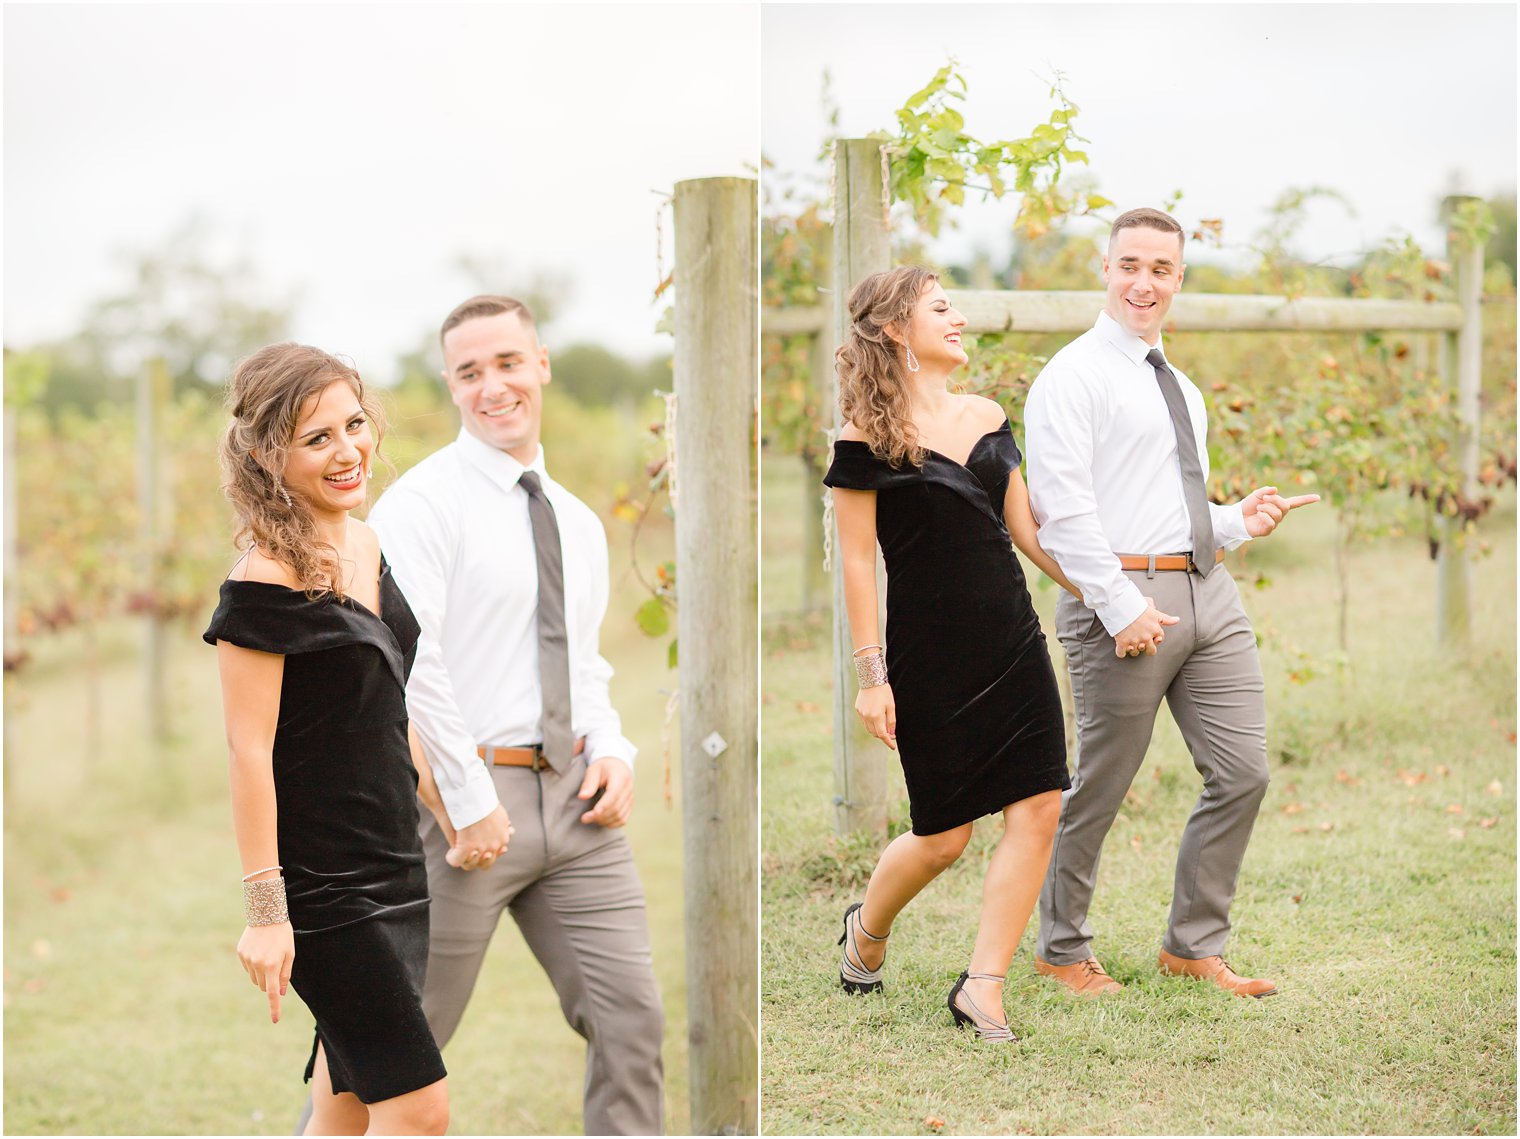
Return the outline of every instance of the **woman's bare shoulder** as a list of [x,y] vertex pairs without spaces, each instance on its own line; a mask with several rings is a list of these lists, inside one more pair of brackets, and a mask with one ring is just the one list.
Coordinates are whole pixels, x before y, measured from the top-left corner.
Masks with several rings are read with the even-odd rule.
[[1002,423],[1007,421],[1007,415],[1002,405],[987,397],[974,394],[965,394],[961,398],[965,401],[966,413],[978,426],[983,426],[989,431],[997,429]]
[[265,555],[256,546],[249,548],[227,575],[229,580],[261,582],[280,585],[295,589],[301,588],[301,584],[290,570],[284,564]]
[[372,554],[378,553],[379,547],[379,540],[378,533],[363,520],[350,516],[348,523],[351,532],[359,548]]
[[846,421],[842,426],[838,436],[839,440],[864,441],[868,441],[865,433],[858,428],[852,421]]

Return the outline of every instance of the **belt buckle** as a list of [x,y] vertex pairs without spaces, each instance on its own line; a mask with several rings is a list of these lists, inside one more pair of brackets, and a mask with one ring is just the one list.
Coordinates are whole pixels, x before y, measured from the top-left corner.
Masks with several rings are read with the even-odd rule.
[[544,757],[542,745],[534,745],[532,749],[534,756],[531,766],[531,770],[539,772],[551,766]]
[[1185,564],[1186,572],[1191,573],[1197,572],[1197,565],[1194,559],[1192,552],[1188,552],[1185,556]]

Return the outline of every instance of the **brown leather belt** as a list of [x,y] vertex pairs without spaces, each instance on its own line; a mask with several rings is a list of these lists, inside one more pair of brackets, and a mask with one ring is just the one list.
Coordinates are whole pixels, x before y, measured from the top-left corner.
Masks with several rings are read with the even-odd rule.
[[[1191,571],[1196,567],[1191,554],[1149,555],[1118,554],[1121,566],[1124,570],[1139,570],[1151,572],[1162,571]],[[1225,559],[1225,550],[1218,549],[1214,560],[1217,565]]]
[[[535,770],[541,770],[550,766],[547,760],[543,757],[541,745],[535,745],[527,747],[494,747],[486,745],[481,745],[476,748],[478,757],[496,766],[516,766],[529,767]],[[576,740],[572,755],[579,756],[583,752],[586,740],[582,737]]]

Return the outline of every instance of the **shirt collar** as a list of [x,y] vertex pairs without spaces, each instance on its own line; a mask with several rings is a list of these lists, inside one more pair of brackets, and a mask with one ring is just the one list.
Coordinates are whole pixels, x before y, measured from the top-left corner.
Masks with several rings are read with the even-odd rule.
[[[1140,338],[1130,333],[1105,311],[1101,311],[1097,319],[1094,328],[1104,340],[1119,349],[1133,363],[1143,363],[1152,348]],[[1155,348],[1160,350],[1165,360],[1165,351],[1163,342],[1159,337]]]
[[462,427],[456,441],[467,460],[502,490],[510,490],[516,487],[523,473],[531,470],[540,476],[541,481],[547,481],[549,477],[546,470],[544,450],[541,443],[532,463],[525,466],[513,456],[482,441]]

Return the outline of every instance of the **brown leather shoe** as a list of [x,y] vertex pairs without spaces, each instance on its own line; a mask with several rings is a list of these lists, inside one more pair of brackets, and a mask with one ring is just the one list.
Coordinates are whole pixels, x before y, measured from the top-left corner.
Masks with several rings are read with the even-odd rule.
[[1238,975],[1219,955],[1198,959],[1183,958],[1162,950],[1158,958],[1158,966],[1163,973],[1210,981],[1226,991],[1241,997],[1264,997],[1273,995],[1278,991],[1275,983],[1269,980],[1248,978]]
[[1120,991],[1123,986],[1109,975],[1095,957],[1068,965],[1053,965],[1037,957],[1035,961],[1037,972],[1042,975],[1052,977],[1078,995],[1092,997]]

